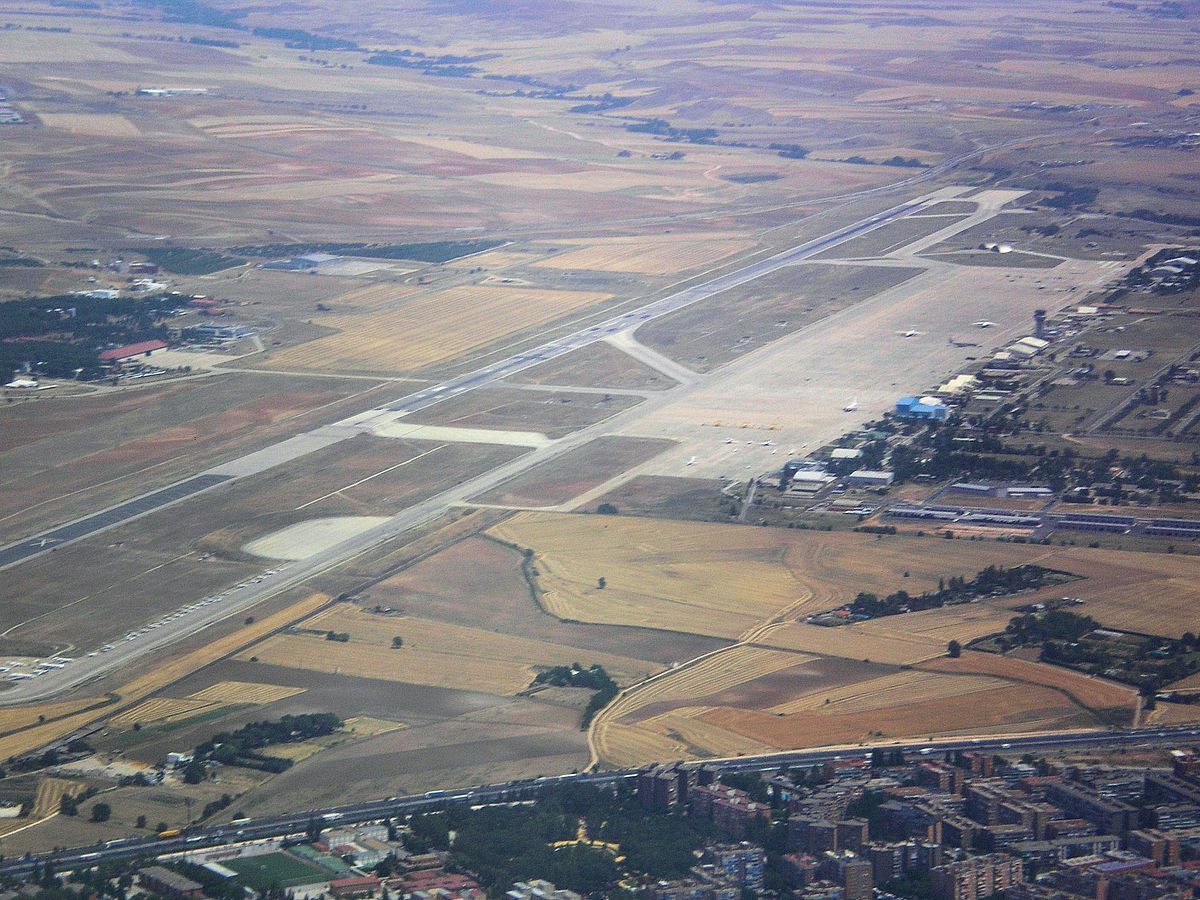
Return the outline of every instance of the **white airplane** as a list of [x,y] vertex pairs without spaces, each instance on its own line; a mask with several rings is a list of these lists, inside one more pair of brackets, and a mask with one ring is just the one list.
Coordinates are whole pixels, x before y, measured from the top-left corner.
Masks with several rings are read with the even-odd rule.
[[727,438],[722,442],[725,444],[731,444],[735,441],[731,438]]
[[692,456],[685,465],[689,466],[693,466],[697,460],[697,456]]
[[858,408],[858,403],[857,398],[855,398],[843,407],[843,412],[855,412]]
[[996,323],[989,321],[985,320],[982,320],[971,323],[976,327],[983,328],[993,327]]
[[897,332],[897,334],[905,338],[910,338],[915,336],[919,336],[925,333],[910,329],[905,331]]

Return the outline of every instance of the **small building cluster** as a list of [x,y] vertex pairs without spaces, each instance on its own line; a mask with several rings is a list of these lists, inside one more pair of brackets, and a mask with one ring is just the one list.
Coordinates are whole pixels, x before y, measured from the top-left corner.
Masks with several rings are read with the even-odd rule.
[[[757,803],[743,790],[721,785],[715,769],[675,766],[647,770],[638,780],[638,795],[646,808],[682,812],[714,821],[732,839],[743,838],[754,821],[786,826],[787,850],[766,862],[792,896],[828,900],[868,900],[876,896],[928,897],[934,900],[980,900],[1000,896],[1014,900],[1159,900],[1192,897],[1200,887],[1200,761],[1191,751],[1175,751],[1174,770],[1061,765],[1045,761],[1012,763],[985,753],[962,753],[908,763],[879,752],[871,759],[847,759],[769,779],[770,803]],[[756,890],[763,850],[746,843],[710,848],[711,868],[698,867],[688,879],[657,885],[655,898],[737,898],[742,888]]]

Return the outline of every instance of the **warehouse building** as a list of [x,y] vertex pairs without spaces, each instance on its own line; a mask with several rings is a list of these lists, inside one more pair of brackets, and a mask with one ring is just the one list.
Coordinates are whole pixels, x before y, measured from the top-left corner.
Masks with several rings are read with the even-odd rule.
[[945,403],[935,397],[929,396],[919,398],[910,396],[902,398],[895,404],[895,414],[901,418],[940,421],[945,420],[949,413],[949,409]]

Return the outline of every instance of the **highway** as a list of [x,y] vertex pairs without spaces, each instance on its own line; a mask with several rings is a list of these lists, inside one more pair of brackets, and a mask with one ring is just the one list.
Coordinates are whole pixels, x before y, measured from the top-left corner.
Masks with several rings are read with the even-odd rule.
[[[573,333],[416,392],[397,401],[294,437],[179,482],[0,549],[0,571],[185,499],[188,495],[246,478],[372,429],[372,423],[415,412],[661,317],[729,289],[799,262],[945,198],[942,191],[900,204],[818,238],[748,264]],[[307,559],[277,566],[270,575],[223,591],[218,601],[159,624],[134,639],[113,641],[115,648],[101,652],[85,647],[70,664],[21,680],[10,679],[11,687],[0,696],[0,706],[48,699],[247,609],[340,563],[429,522],[452,507],[495,486],[529,468],[581,445],[594,435],[586,429],[466,481],[402,511],[383,524]],[[629,412],[644,416],[655,403],[666,403],[670,392],[663,392],[663,397],[646,401]]]
[[[575,774],[405,796],[397,796],[243,822],[190,828],[177,837],[137,837],[0,861],[0,875],[14,877],[27,875],[44,862],[53,862],[56,871],[121,859],[144,858],[253,840],[305,835],[314,820],[322,827],[374,821],[440,809],[449,804],[490,804],[532,798],[551,786],[570,783],[606,787],[637,778],[640,768]],[[875,748],[897,750],[916,758],[960,750],[988,751],[1013,756],[1055,748],[1175,743],[1195,740],[1200,728],[1187,725],[1142,728],[1123,731],[1097,730],[1053,734],[947,739],[925,742],[889,742],[855,746],[827,748],[685,763],[689,767],[709,766],[726,773],[767,772],[863,756]]]

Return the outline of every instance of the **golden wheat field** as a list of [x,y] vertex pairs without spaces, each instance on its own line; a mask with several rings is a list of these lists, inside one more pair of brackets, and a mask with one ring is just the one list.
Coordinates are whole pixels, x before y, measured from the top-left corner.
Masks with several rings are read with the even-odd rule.
[[46,127],[69,132],[74,134],[104,137],[137,137],[141,135],[140,131],[133,123],[123,116],[110,114],[92,114],[42,113],[38,115]]
[[703,720],[743,735],[751,741],[766,742],[781,748],[813,746],[859,742],[874,738],[934,737],[939,735],[988,733],[996,729],[1030,731],[1096,724],[1095,720],[1082,714],[1059,693],[1050,689],[1026,686],[1005,686],[964,695],[931,696],[919,701],[877,709],[829,714],[821,710],[803,712],[782,716],[767,711],[722,707],[703,713]]
[[[705,720],[702,716],[709,710],[705,707],[683,707],[652,717],[640,723],[632,732],[652,733],[682,743],[686,748],[686,756],[694,758],[731,757],[740,754],[756,754],[776,752],[779,748],[771,744],[754,740]],[[621,731],[618,729],[615,751],[628,752],[621,747]]]
[[187,698],[152,698],[115,716],[110,720],[113,725],[120,727],[130,726],[136,724],[143,725],[167,723],[187,719],[204,712],[218,708],[221,704],[211,701],[198,700]]
[[390,648],[393,636],[402,636],[404,648],[446,653],[453,656],[503,661],[528,667],[567,664],[587,658],[587,664],[600,663],[618,680],[638,680],[657,667],[643,660],[596,651],[588,648],[560,645],[477,628],[410,616],[379,616],[366,611],[350,602],[333,606],[304,623],[305,629],[325,629],[349,633],[351,640]]
[[906,669],[881,676],[834,687],[823,686],[783,703],[770,707],[770,712],[786,715],[807,711],[822,710],[829,714],[865,711],[916,702],[927,702],[943,698],[970,694],[1003,686],[1002,680],[982,676],[947,679],[926,672]]
[[[639,764],[666,757],[646,755],[666,748],[667,742],[684,747],[689,757],[721,756],[858,741],[874,737],[898,738],[992,730],[1006,726],[1057,727],[1073,723],[1082,713],[1060,689],[984,675],[961,676],[929,671],[899,670],[879,674],[880,668],[798,656],[811,662],[770,670],[745,666],[745,678],[709,679],[700,667],[688,667],[629,690],[597,719],[592,738],[603,758],[613,764]],[[746,652],[763,648],[735,647],[704,660],[708,667],[739,669]]]
[[85,708],[102,702],[102,698],[80,698],[82,699],[60,701],[33,706],[15,707],[0,709],[0,731],[9,731],[26,727],[37,723],[40,716],[51,719],[69,715]]
[[76,796],[84,791],[86,785],[82,782],[55,777],[45,777],[40,780],[37,788],[30,814],[31,818],[36,819],[41,818],[58,811],[61,798],[65,796]]
[[667,275],[705,266],[752,248],[754,244],[735,234],[673,235],[598,239],[535,263],[536,267],[559,269],[576,269],[652,275]]
[[[336,605],[303,623],[304,632],[278,635],[243,653],[241,658],[256,656],[259,662],[363,677],[505,694],[515,694],[529,686],[538,668],[579,662],[602,665],[618,681],[638,680],[658,668],[653,663],[577,647],[565,646],[414,617],[373,615],[349,603]],[[327,640],[321,632],[345,632],[351,639],[345,643]],[[393,636],[404,641],[399,650],[392,647]]]
[[778,671],[796,666],[815,658],[807,655],[740,644],[711,654],[693,663],[680,667],[630,691],[612,704],[606,712],[612,717],[623,717],[649,706],[661,703],[674,703],[714,695]]
[[507,287],[465,285],[422,295],[369,313],[330,316],[321,320],[339,332],[271,354],[268,361],[272,367],[329,371],[412,371],[455,358],[536,325],[541,325],[611,298],[609,293],[550,290],[519,286]]
[[924,662],[918,667],[924,670],[955,674],[990,675],[1009,681],[1042,686],[1061,691],[1078,703],[1092,710],[1125,709],[1131,713],[1138,707],[1137,691],[1131,687],[1103,679],[1087,676],[1062,667],[993,654],[975,652],[967,650],[957,660],[944,656]]
[[[973,574],[989,561],[1010,565],[1030,559],[1031,550],[1013,545],[993,545],[983,561],[975,544],[944,542],[946,546],[904,538],[876,541],[870,535],[745,528],[731,525],[529,512],[519,514],[493,528],[490,534],[520,547],[533,549],[544,606],[558,616],[582,621],[645,626],[732,638],[748,633],[782,610],[800,616],[849,602],[860,590],[885,594],[902,587],[913,593],[935,587],[940,577]],[[768,642],[781,647],[826,652],[820,640],[847,641],[818,628],[810,641],[772,630]],[[930,622],[931,637],[916,635],[901,655],[921,657],[947,639],[937,629],[939,620]],[[995,612],[974,609],[952,615],[988,618]],[[889,658],[899,651],[888,650],[891,634],[877,642]],[[868,655],[847,647],[845,655],[855,659]],[[975,629],[997,630],[981,621]],[[604,590],[597,588],[600,576],[607,580]]]

